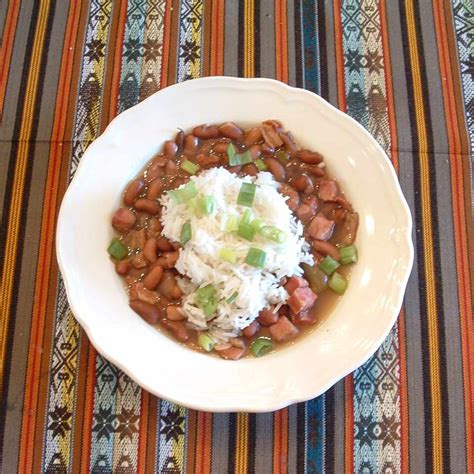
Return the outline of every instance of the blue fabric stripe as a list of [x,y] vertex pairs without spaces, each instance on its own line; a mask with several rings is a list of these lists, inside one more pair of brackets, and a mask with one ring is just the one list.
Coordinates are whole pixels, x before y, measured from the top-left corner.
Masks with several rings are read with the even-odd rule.
[[306,406],[307,414],[306,420],[307,426],[307,439],[306,454],[307,458],[306,463],[306,471],[312,473],[322,473],[324,465],[324,440],[325,396],[324,395],[309,401]]
[[303,16],[303,23],[302,27],[303,31],[303,47],[304,69],[304,85],[306,89],[319,94],[320,92],[320,74],[319,51],[319,41],[317,33],[317,9],[314,0],[306,0],[302,2]]

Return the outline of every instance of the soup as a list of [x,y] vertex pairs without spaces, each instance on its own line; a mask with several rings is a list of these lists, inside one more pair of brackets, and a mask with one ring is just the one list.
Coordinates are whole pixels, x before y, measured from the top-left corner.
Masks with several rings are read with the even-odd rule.
[[112,225],[116,234],[108,249],[116,270],[126,284],[131,308],[148,323],[164,328],[178,341],[200,351],[215,354],[225,359],[236,360],[247,355],[259,357],[299,337],[321,320],[347,288],[349,267],[357,261],[357,250],[354,244],[358,226],[358,217],[335,179],[328,175],[324,158],[319,152],[299,148],[292,135],[277,120],[268,120],[259,125],[245,130],[234,123],[196,126],[189,134],[179,130],[174,140],[165,141],[162,153],[152,157],[142,172],[125,188],[122,206],[113,214]]

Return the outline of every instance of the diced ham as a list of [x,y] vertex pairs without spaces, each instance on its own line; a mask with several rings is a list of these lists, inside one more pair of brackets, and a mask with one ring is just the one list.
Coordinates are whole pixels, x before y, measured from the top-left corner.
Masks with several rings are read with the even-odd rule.
[[227,360],[237,360],[241,358],[245,353],[247,349],[244,347],[245,348],[233,347],[233,346],[226,349],[221,350],[217,352],[220,357]]
[[317,298],[317,296],[311,289],[307,287],[297,288],[289,298],[287,303],[292,311],[296,314],[312,307]]
[[127,246],[134,250],[138,249],[142,250],[144,247],[147,239],[146,234],[146,230],[143,228],[139,230],[134,230],[129,233],[126,237],[126,242]]
[[272,309],[264,309],[260,311],[258,318],[258,322],[264,326],[269,326],[277,322],[279,316],[277,312],[274,313]]
[[144,287],[143,283],[137,282],[130,287],[130,300],[139,300],[150,304],[154,304],[158,302],[159,298],[157,293],[149,290]]
[[308,228],[308,232],[310,236],[314,239],[321,240],[328,240],[332,235],[335,225],[334,221],[328,219],[320,212],[313,218]]
[[318,252],[323,255],[330,255],[333,259],[338,260],[340,260],[340,253],[338,248],[334,245],[326,241],[316,240],[315,239],[312,243],[313,248]]
[[317,200],[315,196],[310,196],[305,198],[300,206],[296,211],[296,215],[302,222],[306,224],[306,223],[310,222],[317,212],[318,204]]
[[312,315],[311,315],[309,311],[303,311],[297,314],[292,313],[291,316],[291,320],[294,324],[298,325],[307,326],[312,325],[316,322],[316,318]]
[[278,319],[277,323],[274,324],[269,327],[269,331],[272,338],[277,342],[282,342],[287,341],[295,336],[299,333],[298,329],[287,317],[283,316]]
[[266,124],[264,124],[259,128],[261,128],[262,134],[265,141],[269,146],[275,148],[279,147],[284,144],[281,138],[275,128],[270,125]]
[[286,203],[291,210],[296,211],[300,203],[300,197],[298,192],[293,188],[289,185],[283,183],[283,184],[280,185],[280,190],[279,188],[280,193],[289,198],[286,202]]
[[244,337],[249,339],[253,337],[259,329],[259,325],[258,321],[253,321],[251,324],[242,330],[242,334]]
[[289,295],[292,295],[294,291],[298,288],[303,287],[308,287],[308,283],[307,280],[301,277],[297,276],[294,276],[290,277],[285,285],[285,288]]
[[124,233],[132,229],[136,221],[136,217],[134,213],[130,210],[126,208],[119,208],[115,213],[112,219],[112,226],[118,231]]
[[319,189],[318,193],[320,198],[324,201],[333,201],[339,193],[337,182],[333,180],[321,179],[319,183]]
[[144,302],[140,300],[131,300],[129,303],[130,307],[147,322],[150,324],[155,324],[159,321],[160,314],[159,310],[154,305]]

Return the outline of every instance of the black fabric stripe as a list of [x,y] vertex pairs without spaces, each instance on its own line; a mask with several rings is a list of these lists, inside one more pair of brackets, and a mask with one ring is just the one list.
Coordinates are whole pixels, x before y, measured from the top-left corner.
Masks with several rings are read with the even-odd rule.
[[305,460],[306,452],[305,454],[306,442],[305,436],[306,414],[306,403],[299,403],[297,406],[297,472],[301,473],[305,472]]
[[260,0],[254,0],[254,77],[260,77],[261,73],[260,62],[260,11]]
[[320,61],[319,59],[320,69],[320,95],[327,100],[329,100],[328,71],[326,35],[326,21],[325,4],[324,0],[317,0],[318,22],[316,35],[317,33],[319,44],[319,53]]
[[255,469],[256,443],[256,414],[248,414],[248,438],[249,442],[248,449],[248,460],[247,464],[248,468],[247,473],[256,473]]
[[295,0],[294,9],[294,20],[295,42],[295,71],[296,87],[303,87],[303,61],[302,57],[301,30],[301,0]]
[[325,411],[324,409],[325,416],[324,439],[324,447],[323,451],[324,455],[323,463],[325,472],[331,473],[334,472],[335,466],[335,425],[335,412],[334,408],[335,402],[334,386],[324,394]]
[[243,78],[244,74],[244,50],[245,46],[244,41],[244,14],[245,4],[244,0],[239,2],[238,13],[238,76]]
[[[18,237],[19,244],[14,264],[14,269],[12,295],[12,301],[9,314],[3,316],[9,318],[9,325],[6,337],[6,351],[4,365],[3,385],[0,390],[0,465],[2,465],[5,420],[7,408],[8,391],[12,359],[12,348],[17,310],[23,249],[22,245],[25,240],[25,235],[27,215],[27,206],[22,206],[20,213],[20,221]],[[23,201],[28,202],[30,193],[33,165],[35,153],[35,140],[37,136],[42,94],[44,86],[45,72],[47,64],[48,48],[43,48],[39,74],[34,103],[32,126],[29,138],[30,142],[26,166],[23,196]],[[14,139],[18,140],[23,122],[23,108],[27,82],[31,64],[31,55],[26,54],[24,67],[22,73],[22,80],[14,130]],[[38,21],[40,2],[34,2],[27,44],[33,44]],[[44,44],[49,44],[55,12],[56,0],[52,0],[46,26]],[[18,141],[13,143],[10,158],[10,163],[15,163],[19,145]],[[12,181],[6,185],[10,195],[8,204],[10,206],[12,186]],[[0,268],[3,264],[5,255],[3,250],[0,263]],[[2,232],[6,230],[7,221],[2,226]],[[4,241],[2,234],[0,240]],[[13,180],[14,167],[13,168],[12,179]]]
[[[427,68],[423,41],[419,41],[419,54],[421,65],[420,69],[423,93],[423,103],[427,136],[427,147],[430,152],[429,159],[430,192],[433,245],[433,253],[435,272],[437,315],[436,321],[438,334],[438,345],[440,353],[440,366],[439,371],[440,375],[441,395],[442,439],[443,453],[443,465],[445,469],[449,469],[450,463],[450,432],[448,395],[448,381],[446,361],[446,335],[444,323],[445,319],[442,272],[439,235],[438,229],[440,225],[438,211],[438,195],[435,162],[435,155],[431,153],[431,149],[435,154],[433,135],[431,107],[427,74]],[[415,17],[416,29],[421,35],[422,29],[420,7],[419,3],[415,1]],[[433,111],[433,113],[438,113],[438,111]]]
[[235,473],[236,440],[237,422],[237,413],[229,413],[229,429],[228,433],[229,437],[228,442],[229,449],[228,462],[228,473]]
[[[409,53],[410,53],[408,35],[407,14],[404,2],[400,2],[400,19],[403,48],[406,56],[405,61],[405,70],[407,89],[410,125],[412,144],[414,150],[419,150],[419,139],[417,131],[417,126],[414,97],[414,90]],[[423,407],[424,417],[425,454],[426,472],[433,472],[433,439],[432,435],[433,425],[431,406],[432,406],[431,386],[431,382],[428,351],[423,351],[422,358],[423,375],[422,380],[425,402]],[[419,302],[419,308],[422,339],[421,343],[422,347],[429,347],[427,312],[427,302],[423,297],[426,293],[426,283],[424,259],[424,244],[422,232],[415,232],[416,258],[416,263],[418,271],[418,291],[421,296]],[[422,216],[422,207],[421,196],[419,192],[415,192],[414,198],[415,216],[416,221],[421,222]],[[418,159],[413,159],[413,177],[416,190],[421,180],[420,163]]]

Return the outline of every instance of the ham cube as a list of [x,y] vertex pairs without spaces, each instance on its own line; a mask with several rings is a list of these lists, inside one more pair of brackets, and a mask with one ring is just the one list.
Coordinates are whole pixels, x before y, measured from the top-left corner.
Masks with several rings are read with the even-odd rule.
[[282,342],[287,341],[291,339],[299,333],[298,329],[287,317],[283,316],[278,319],[277,323],[276,323],[269,327],[269,331],[272,338],[277,342]]
[[296,276],[291,276],[293,277],[290,277],[285,285],[285,288],[289,295],[293,294],[293,293],[297,288],[304,287],[308,287],[308,282],[304,278]]
[[126,208],[119,208],[115,213],[112,219],[112,225],[118,232],[124,233],[132,229],[136,221],[136,217],[133,212]]
[[316,318],[308,311],[303,311],[297,314],[291,314],[291,320],[295,325],[308,326],[312,325],[316,323]]
[[297,314],[312,307],[318,296],[308,287],[303,288],[299,288],[295,290],[288,300],[287,303],[292,311]]
[[336,197],[339,193],[338,186],[335,180],[331,180],[321,179],[319,185],[319,189],[318,193],[320,198],[324,201],[334,201]]
[[247,349],[244,347],[245,348],[233,347],[229,347],[229,348],[218,351],[217,350],[218,355],[224,359],[229,360],[237,360],[241,358],[245,353]]
[[312,220],[308,228],[308,233],[313,239],[322,240],[324,241],[329,239],[332,235],[335,225],[334,221],[327,219],[322,213],[318,213]]

